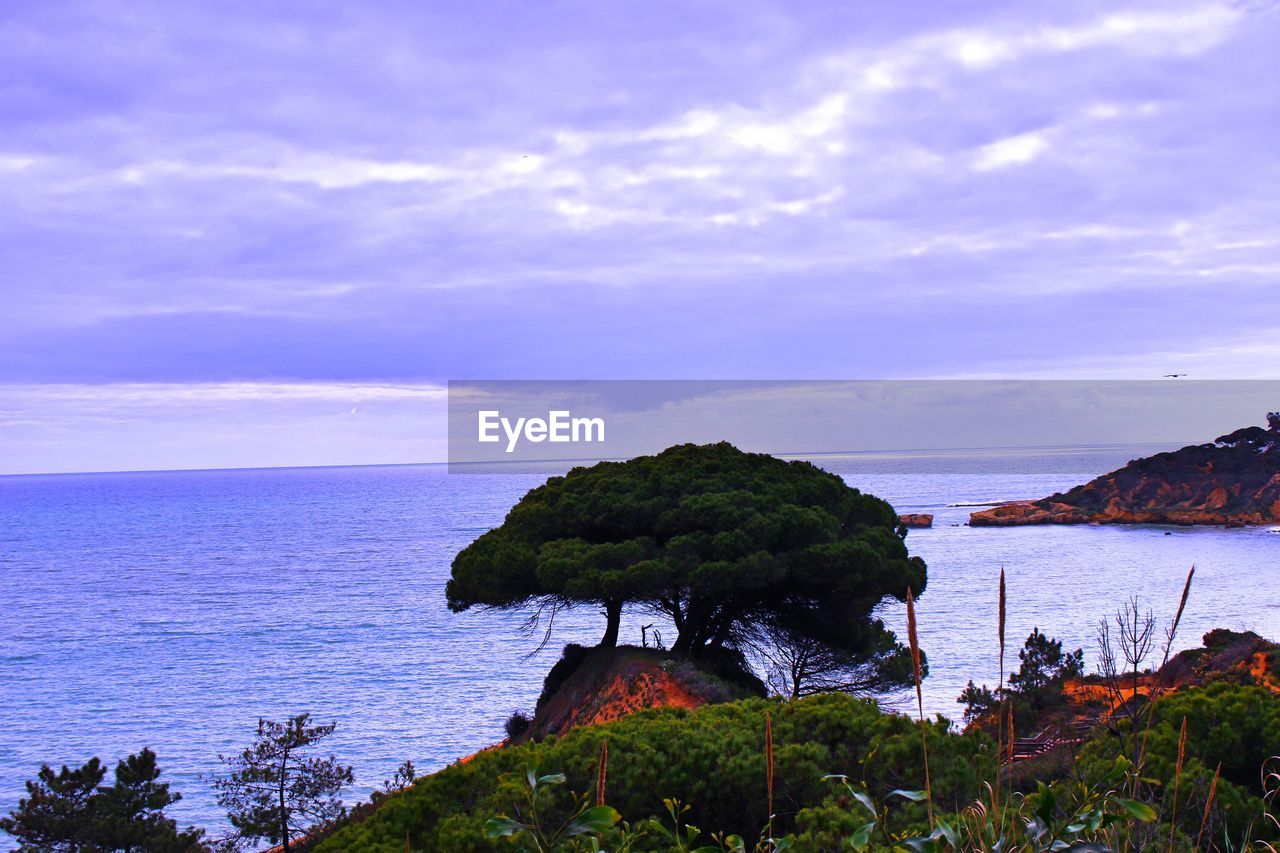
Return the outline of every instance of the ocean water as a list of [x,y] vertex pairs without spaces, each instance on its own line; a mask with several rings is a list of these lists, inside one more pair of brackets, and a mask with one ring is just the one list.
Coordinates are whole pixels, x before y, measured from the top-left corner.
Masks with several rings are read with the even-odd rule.
[[[448,612],[442,594],[453,554],[500,519],[546,473],[449,475],[440,465],[4,477],[0,487],[0,809],[13,808],[41,763],[81,763],[96,754],[108,762],[148,745],[158,753],[165,777],[185,798],[172,811],[177,818],[219,830],[224,824],[208,781],[219,761],[251,741],[257,719],[306,712],[339,728],[326,745],[355,768],[357,782],[347,801],[365,798],[406,759],[428,772],[501,738],[503,720],[515,710],[532,710],[544,676],[565,642],[598,640],[603,620],[588,608],[558,617],[551,642],[540,651],[520,612]],[[929,584],[919,603],[920,635],[933,669],[925,685],[926,712],[960,717],[955,699],[967,680],[996,681],[996,582],[1001,565],[1008,574],[1010,657],[1034,625],[1092,656],[1095,623],[1133,595],[1163,619],[1171,615],[1190,564],[1199,566],[1178,646],[1195,645],[1203,632],[1217,625],[1280,637],[1280,532],[1264,529],[1089,527],[970,528],[963,525],[972,503],[1044,496],[1163,447],[1108,447],[826,456],[813,461],[906,511],[933,512],[935,527],[910,532],[908,546],[929,563]],[[637,643],[644,614],[628,614],[621,639]],[[902,607],[883,607],[883,619],[905,634]]]

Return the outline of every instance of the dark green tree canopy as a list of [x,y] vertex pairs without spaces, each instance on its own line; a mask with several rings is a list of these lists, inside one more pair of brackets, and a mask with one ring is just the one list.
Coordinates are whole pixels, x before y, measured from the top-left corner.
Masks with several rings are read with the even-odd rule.
[[887,595],[904,601],[908,587],[921,593],[927,576],[922,559],[909,557],[895,511],[888,503],[845,484],[839,477],[807,463],[740,451],[728,443],[674,446],[656,455],[577,468],[527,493],[499,527],[483,535],[456,556],[446,591],[450,608],[458,612],[477,605],[508,608],[537,603],[554,605],[598,604],[609,617],[604,644],[615,644],[622,605],[640,605],[669,615],[679,632],[673,652],[692,653],[711,647],[738,646],[751,634],[798,634],[841,648],[866,635],[872,609]]
[[147,748],[118,762],[112,785],[103,785],[107,767],[96,757],[75,770],[64,765],[58,773],[46,764],[40,769],[37,780],[26,782],[27,795],[13,812],[0,820],[0,828],[19,842],[18,851],[62,851],[84,853],[91,851],[154,851],[158,853],[188,853],[210,849],[203,843],[203,831],[195,828],[180,830],[174,820],[165,816],[164,809],[182,798],[177,792],[170,792],[168,784],[157,781],[161,772],[154,752]]
[[1062,642],[1040,632],[1036,626],[1026,640],[1023,649],[1019,651],[1020,669],[1009,676],[1008,681],[1011,689],[1026,692],[1043,690],[1062,683],[1065,679],[1081,677],[1084,668],[1082,648],[1072,652],[1064,652]]

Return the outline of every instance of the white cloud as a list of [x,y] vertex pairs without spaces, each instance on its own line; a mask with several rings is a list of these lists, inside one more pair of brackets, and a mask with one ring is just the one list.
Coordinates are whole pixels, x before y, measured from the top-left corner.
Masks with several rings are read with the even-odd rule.
[[1170,373],[1184,373],[1187,377],[1169,381],[1246,379],[1253,380],[1280,380],[1280,327],[1265,333],[1256,333],[1224,339],[1211,337],[1186,340],[1176,348],[1159,348],[1147,352],[1051,358],[1020,358],[1015,366],[992,365],[944,378],[967,379],[1024,378],[1039,379],[1159,379]]
[[18,155],[8,155],[0,154],[0,172],[16,172],[23,171],[30,168],[38,163],[39,159],[35,157]]
[[979,148],[973,160],[973,168],[981,172],[1028,164],[1048,150],[1049,144],[1043,133],[1032,132],[1005,138]]

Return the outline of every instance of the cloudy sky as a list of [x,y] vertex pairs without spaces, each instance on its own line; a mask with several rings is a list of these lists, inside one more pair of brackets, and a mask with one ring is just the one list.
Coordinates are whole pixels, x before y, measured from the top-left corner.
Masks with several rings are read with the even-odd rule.
[[1280,89],[1274,84],[1280,13],[1268,2],[964,2],[330,3],[19,2],[0,10],[0,472],[416,461],[441,458],[445,435],[441,384],[451,378],[870,378],[903,377],[1274,377],[1280,374]]

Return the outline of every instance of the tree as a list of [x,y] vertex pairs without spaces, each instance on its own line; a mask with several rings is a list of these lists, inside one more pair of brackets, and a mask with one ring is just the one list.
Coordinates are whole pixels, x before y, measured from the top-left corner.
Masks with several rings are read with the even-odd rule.
[[354,781],[353,768],[341,765],[333,755],[326,758],[305,757],[301,754],[334,732],[336,724],[310,726],[310,714],[303,713],[282,723],[259,719],[256,742],[234,757],[218,756],[229,769],[228,774],[215,780],[219,804],[228,810],[229,819],[241,837],[247,839],[264,839],[273,844],[281,844],[285,853],[291,849],[291,841],[344,815],[345,810],[338,796],[342,788]]
[[1269,431],[1280,433],[1280,412],[1271,412],[1267,414],[1267,420]]
[[535,605],[552,608],[588,604],[601,607],[607,619],[601,646],[615,646],[623,606],[631,604],[669,616],[678,632],[671,653],[688,656],[746,646],[762,636],[803,638],[857,654],[864,653],[873,609],[888,596],[904,601],[908,586],[919,593],[926,584],[924,561],[908,556],[902,528],[890,504],[846,485],[840,478],[808,463],[743,452],[727,443],[676,446],[655,455],[575,469],[529,492],[509,513],[501,526],[483,535],[456,556],[445,594],[455,613],[476,606],[514,608]]
[[971,679],[957,701],[965,706],[964,718],[967,723],[979,721],[998,710],[1003,699],[1012,699],[1016,715],[1020,720],[1035,716],[1062,700],[1061,686],[1066,679],[1081,677],[1084,668],[1082,648],[1066,654],[1063,650],[1062,642],[1040,632],[1036,626],[1028,637],[1019,653],[1020,665],[1018,671],[1009,675],[1007,689],[999,686],[993,691],[984,684],[979,688]]
[[1023,649],[1019,651],[1020,669],[1008,677],[1010,688],[1024,694],[1031,694],[1061,685],[1064,680],[1081,676],[1083,672],[1083,653],[1081,648],[1071,653],[1063,653],[1062,642],[1039,632],[1037,626],[1026,639]]
[[393,777],[384,781],[382,790],[374,790],[371,796],[372,802],[377,803],[389,796],[411,788],[417,778],[417,771],[411,760],[405,760],[397,769]]
[[160,772],[154,751],[147,749],[118,762],[112,786],[101,785],[107,770],[96,757],[74,770],[65,765],[56,774],[47,763],[39,771],[37,780],[26,782],[27,795],[8,816],[0,819],[0,828],[19,841],[18,851],[147,851],[151,853],[182,853],[207,850],[201,829],[189,828],[180,832],[175,821],[165,816],[163,809],[181,799],[181,794],[170,792],[168,783],[157,782]]
[[998,710],[1000,702],[996,692],[985,685],[978,687],[971,678],[956,701],[964,705],[963,718],[966,724],[971,724],[992,712]]
[[[1152,649],[1155,620],[1151,610],[1142,611],[1136,598],[1131,598],[1127,604],[1117,610],[1113,617],[1117,633],[1113,635],[1110,622],[1104,619],[1099,622],[1096,634],[1099,650],[1098,670],[1107,688],[1113,707],[1112,716],[1118,718],[1122,715],[1135,724],[1131,730],[1136,731],[1136,721],[1146,708],[1147,697],[1141,697],[1139,690],[1142,672],[1147,658]],[[1141,751],[1137,737],[1129,737],[1130,756],[1136,761]]]

